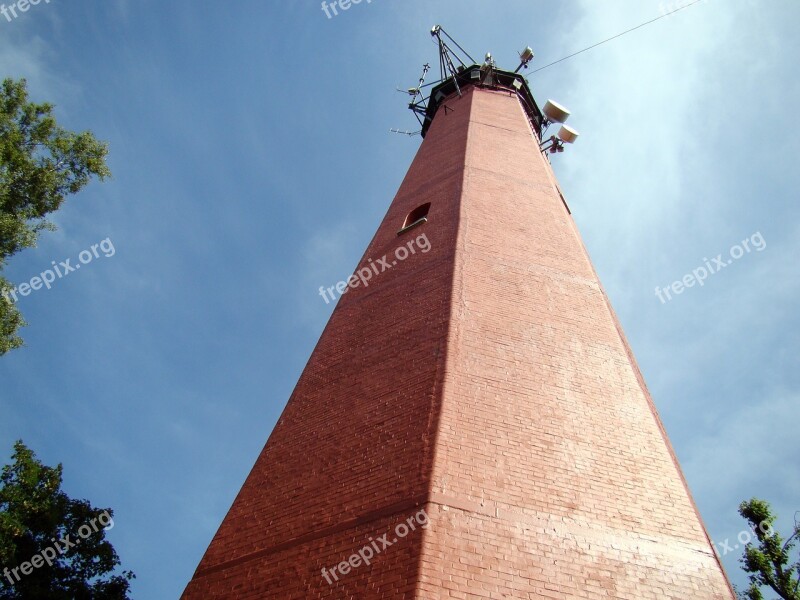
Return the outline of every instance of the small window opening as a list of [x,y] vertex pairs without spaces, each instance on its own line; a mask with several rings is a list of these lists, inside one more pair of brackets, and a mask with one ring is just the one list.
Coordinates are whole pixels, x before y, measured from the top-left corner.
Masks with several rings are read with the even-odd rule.
[[427,217],[431,204],[432,203],[426,203],[416,208],[407,215],[402,227],[398,232],[398,235],[428,221]]

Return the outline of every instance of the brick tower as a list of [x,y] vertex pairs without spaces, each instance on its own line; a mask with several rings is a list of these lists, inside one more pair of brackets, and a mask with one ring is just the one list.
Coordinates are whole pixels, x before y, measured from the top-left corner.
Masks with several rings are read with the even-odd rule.
[[734,599],[629,346],[593,268],[549,164],[539,147],[545,121],[523,76],[486,63],[454,66],[441,39],[442,81],[432,88],[427,104],[411,103],[422,118],[424,140],[401,186],[330,319],[280,419],[182,596],[183,600],[384,599]]

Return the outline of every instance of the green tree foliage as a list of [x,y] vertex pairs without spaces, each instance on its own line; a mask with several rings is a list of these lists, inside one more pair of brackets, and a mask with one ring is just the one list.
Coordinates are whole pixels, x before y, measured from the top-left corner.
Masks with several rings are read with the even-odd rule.
[[792,558],[792,552],[800,536],[800,523],[795,521],[793,533],[785,540],[773,529],[777,517],[772,511],[770,505],[765,501],[754,498],[739,505],[739,513],[749,524],[756,537],[756,541],[747,544],[744,550],[744,554],[740,561],[745,572],[749,573],[750,587],[739,596],[745,600],[764,600],[761,589],[769,586],[782,600],[800,600],[800,557]]
[[20,440],[14,445],[13,463],[4,467],[0,476],[0,600],[128,600],[129,582],[134,576],[130,571],[114,574],[120,562],[113,547],[105,538],[104,526],[113,527],[113,512],[92,507],[87,500],[72,500],[61,490],[62,468],[60,464],[54,468],[43,465]]
[[[5,79],[0,88],[0,272],[6,266],[8,259],[23,248],[35,246],[39,233],[43,230],[53,228],[46,216],[57,210],[67,196],[78,192],[96,175],[101,181],[111,175],[105,161],[108,150],[106,144],[97,140],[91,132],[76,133],[60,128],[52,114],[53,106],[47,103],[37,104],[29,101],[26,80]],[[23,344],[17,332],[25,323],[16,307],[2,292],[12,289],[11,284],[0,275],[0,355]]]

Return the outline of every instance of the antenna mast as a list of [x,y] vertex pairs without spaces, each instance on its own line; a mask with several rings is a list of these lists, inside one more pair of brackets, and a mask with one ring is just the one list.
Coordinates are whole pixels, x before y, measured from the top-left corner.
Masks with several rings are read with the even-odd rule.
[[[439,49],[440,67],[440,81],[444,81],[451,76],[454,79],[458,95],[461,96],[461,91],[457,79],[458,72],[477,62],[439,25],[435,25],[431,30],[431,35],[437,39]],[[443,38],[444,36],[461,51],[470,62],[468,66],[462,59],[447,43]],[[453,61],[454,57],[460,64],[460,69],[456,68]]]
[[[534,51],[527,45],[519,54],[519,64],[513,72],[498,67],[491,53],[487,53],[483,62],[479,63],[467,52],[439,25],[435,25],[430,32],[438,47],[439,55],[439,80],[425,83],[431,64],[425,64],[417,86],[405,90],[411,98],[407,107],[413,112],[421,127],[419,134],[424,138],[434,116],[441,107],[445,113],[454,109],[446,103],[446,99],[454,95],[461,97],[464,90],[472,86],[497,90],[503,90],[516,96],[522,104],[534,132],[539,139],[541,151],[553,153],[564,151],[564,144],[574,143],[578,136],[578,132],[563,124],[570,113],[562,106],[549,100],[542,111],[534,98],[527,80],[520,72],[527,67],[534,57]],[[545,130],[554,123],[562,124],[558,133],[548,139],[544,137]],[[397,129],[390,129],[394,133],[413,135],[418,133]],[[425,89],[432,86],[430,93]]]

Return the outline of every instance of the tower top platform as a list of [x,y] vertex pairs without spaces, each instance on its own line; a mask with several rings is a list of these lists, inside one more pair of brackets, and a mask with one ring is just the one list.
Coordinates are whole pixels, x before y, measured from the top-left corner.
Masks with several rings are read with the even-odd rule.
[[545,118],[534,98],[527,80],[519,73],[499,69],[490,64],[486,63],[482,65],[474,64],[467,67],[459,67],[455,75],[444,80],[432,88],[424,113],[421,135],[424,137],[438,111],[450,96],[461,93],[465,89],[471,86],[508,91],[517,95],[537,136],[541,135]]

